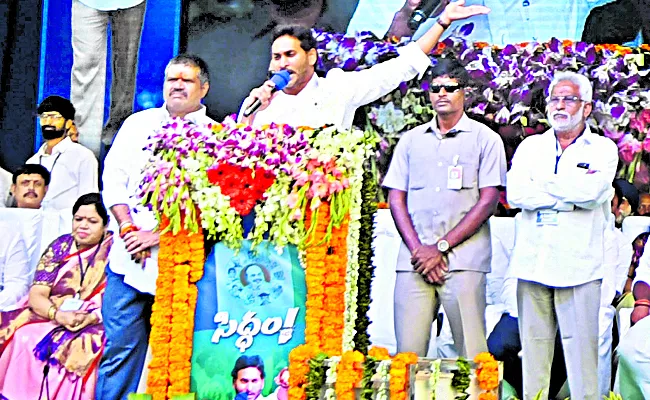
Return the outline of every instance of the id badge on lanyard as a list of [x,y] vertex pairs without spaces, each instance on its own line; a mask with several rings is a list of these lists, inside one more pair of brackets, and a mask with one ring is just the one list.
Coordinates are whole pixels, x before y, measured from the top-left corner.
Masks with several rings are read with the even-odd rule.
[[62,304],[59,308],[60,311],[79,311],[82,307],[84,303],[84,301],[80,299],[75,296],[75,297],[70,298],[66,298]]
[[461,165],[458,165],[459,155],[455,155],[453,159],[453,165],[448,167],[448,177],[447,188],[454,190],[460,190],[462,187],[462,183],[463,169]]

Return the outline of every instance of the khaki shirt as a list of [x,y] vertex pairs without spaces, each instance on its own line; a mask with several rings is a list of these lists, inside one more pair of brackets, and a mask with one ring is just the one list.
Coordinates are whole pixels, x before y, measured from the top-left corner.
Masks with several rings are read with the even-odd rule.
[[[430,245],[434,244],[458,224],[461,220],[479,200],[479,188],[505,186],[506,168],[505,150],[500,136],[485,125],[470,119],[465,113],[455,127],[445,135],[441,135],[435,118],[431,123],[419,126],[405,133],[398,143],[383,185],[388,188],[407,192],[407,208],[421,243]],[[466,270],[489,272],[491,256],[489,225],[485,223],[473,236],[451,250],[448,255],[449,270]],[[448,167],[456,165],[462,166],[462,189],[448,189]],[[398,257],[397,271],[412,271],[411,253],[402,241]]]

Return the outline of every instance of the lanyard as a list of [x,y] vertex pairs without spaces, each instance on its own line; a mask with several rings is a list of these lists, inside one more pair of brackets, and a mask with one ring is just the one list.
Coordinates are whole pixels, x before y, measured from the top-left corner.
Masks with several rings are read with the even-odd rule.
[[79,295],[82,289],[86,273],[88,269],[92,267],[94,263],[95,258],[98,253],[103,241],[104,237],[103,234],[100,241],[97,245],[97,249],[95,251],[89,259],[85,269],[84,270],[83,261],[80,255],[82,253],[78,250],[77,254],[80,270],[80,287],[77,293],[77,298],[79,298]]
[[581,133],[571,142],[569,146],[563,150],[559,147],[559,142],[556,137],[556,157],[555,168],[554,173],[557,174],[558,170],[558,165],[561,157],[564,153],[568,147],[575,143],[579,137],[581,137],[584,132],[583,130],[583,133]]
[[[54,161],[50,170],[49,171],[51,175],[57,162],[62,153],[58,153],[54,160]],[[39,164],[42,165],[42,155],[40,155],[39,158]]]

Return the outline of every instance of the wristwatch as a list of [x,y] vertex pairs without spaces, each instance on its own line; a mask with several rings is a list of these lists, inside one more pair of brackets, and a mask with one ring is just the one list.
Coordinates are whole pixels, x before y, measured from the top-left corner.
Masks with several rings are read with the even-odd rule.
[[450,249],[450,245],[448,241],[444,239],[442,239],[437,242],[437,250],[444,254],[448,252]]
[[451,23],[448,23],[442,20],[442,16],[438,17],[436,21],[444,30],[448,29]]

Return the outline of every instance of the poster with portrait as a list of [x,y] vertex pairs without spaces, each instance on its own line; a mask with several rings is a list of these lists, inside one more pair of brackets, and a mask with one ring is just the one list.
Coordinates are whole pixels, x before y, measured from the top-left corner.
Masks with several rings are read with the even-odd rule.
[[206,260],[204,276],[197,285],[199,290],[195,322],[191,379],[191,390],[202,400],[233,400],[237,393],[250,400],[266,398],[283,398],[282,391],[286,393],[288,357],[290,350],[304,342],[306,289],[304,271],[299,261],[297,249],[292,246],[285,247],[281,253],[266,242],[251,249],[251,241],[243,241],[240,250],[231,249],[218,242]]

